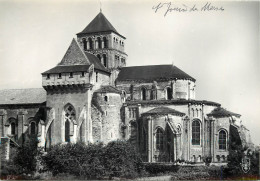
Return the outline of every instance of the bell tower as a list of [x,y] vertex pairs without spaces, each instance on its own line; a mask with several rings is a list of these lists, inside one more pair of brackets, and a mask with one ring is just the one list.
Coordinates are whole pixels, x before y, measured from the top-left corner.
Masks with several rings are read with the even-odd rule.
[[117,31],[113,26],[107,19],[101,11],[86,27],[83,31],[77,34],[77,40],[80,45],[84,51],[96,55],[101,63],[107,70],[111,72],[110,79],[110,85],[115,85],[115,81],[119,72],[121,67],[125,67],[126,65],[127,54],[125,52],[125,42],[126,38],[117,32]]

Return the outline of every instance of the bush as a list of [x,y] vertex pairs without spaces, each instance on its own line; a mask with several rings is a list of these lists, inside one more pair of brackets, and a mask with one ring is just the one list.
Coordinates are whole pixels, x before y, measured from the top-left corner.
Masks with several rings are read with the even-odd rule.
[[102,176],[103,168],[101,165],[99,160],[101,152],[102,144],[95,145],[91,144],[87,146],[83,143],[69,144],[64,145],[60,144],[58,145],[52,146],[46,155],[42,157],[44,167],[46,171],[52,172],[54,176],[60,173],[69,173],[73,175],[78,176],[98,177]]
[[105,148],[104,146],[104,151],[102,157],[103,162],[105,169],[107,172],[108,176],[113,177],[117,177],[132,178],[137,177],[140,172],[141,172],[143,168],[142,165],[142,161],[140,156],[135,149],[129,142],[123,141],[113,141],[115,142],[110,142]]
[[65,173],[73,175],[91,179],[95,179],[107,177],[118,177],[133,178],[137,176],[142,172],[142,162],[139,155],[136,151],[134,147],[129,143],[124,141],[117,141],[111,142],[105,146],[101,144],[92,144],[86,145],[82,143],[59,145],[52,146],[46,155],[42,157],[44,167],[46,171],[50,171],[55,176],[59,174]]
[[210,156],[205,156],[207,157],[203,157],[203,161],[204,161],[206,166],[209,166],[212,161],[212,157]]
[[177,165],[170,164],[158,163],[146,163],[145,165],[144,163],[145,171],[146,171],[151,175],[155,175],[167,173],[172,172],[176,172],[178,171],[180,167]]
[[38,146],[37,148],[38,140],[36,137],[33,137],[25,141],[25,143],[20,147],[18,147],[17,152],[18,153],[14,155],[13,161],[16,166],[21,168],[21,173],[26,174],[32,174],[36,169],[37,160],[36,157],[39,153]]

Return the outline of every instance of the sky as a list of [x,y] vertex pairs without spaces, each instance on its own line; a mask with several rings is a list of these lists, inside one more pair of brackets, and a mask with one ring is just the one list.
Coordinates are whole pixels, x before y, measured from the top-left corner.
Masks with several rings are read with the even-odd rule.
[[[127,66],[166,64],[173,64],[181,69],[196,79],[196,100],[207,100],[221,103],[222,107],[233,112],[241,114],[243,123],[250,131],[253,142],[260,145],[260,92],[259,21],[259,2],[245,2],[209,1],[216,10],[201,11],[202,6],[206,5],[207,1],[187,1],[131,0],[124,1],[120,0],[101,0],[102,12],[120,34],[126,37],[125,50],[128,55]],[[0,89],[36,88],[41,87],[41,73],[53,67],[59,63],[64,55],[72,39],[76,37],[76,33],[81,32],[100,11],[100,0],[0,0]],[[158,7],[158,3],[168,3],[156,10],[152,7]],[[166,13],[168,7],[173,9]]]

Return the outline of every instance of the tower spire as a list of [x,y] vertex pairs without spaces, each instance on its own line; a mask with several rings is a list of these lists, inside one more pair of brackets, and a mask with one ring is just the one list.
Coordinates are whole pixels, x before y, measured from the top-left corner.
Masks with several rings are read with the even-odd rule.
[[101,0],[99,0],[100,2],[100,12],[102,12],[102,5]]

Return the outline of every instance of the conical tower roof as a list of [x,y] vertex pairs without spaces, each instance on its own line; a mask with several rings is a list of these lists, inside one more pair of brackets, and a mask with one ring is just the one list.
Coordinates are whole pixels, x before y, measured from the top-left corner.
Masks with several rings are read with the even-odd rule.
[[87,26],[83,31],[77,34],[77,35],[82,34],[89,34],[101,32],[113,32],[123,37],[124,38],[126,38],[121,35],[120,35],[110,22],[109,22],[102,12],[100,12]]

